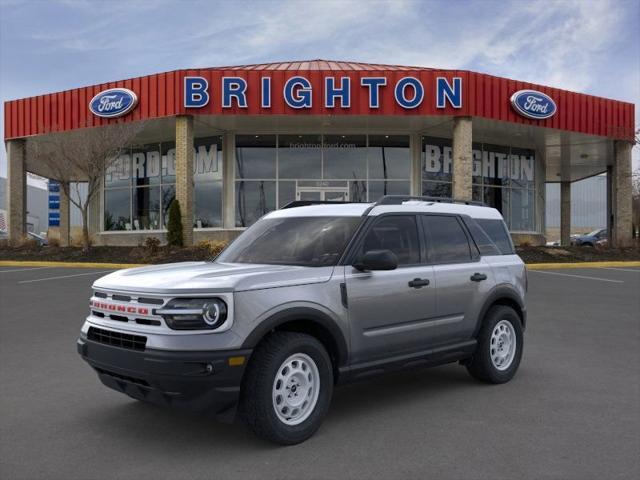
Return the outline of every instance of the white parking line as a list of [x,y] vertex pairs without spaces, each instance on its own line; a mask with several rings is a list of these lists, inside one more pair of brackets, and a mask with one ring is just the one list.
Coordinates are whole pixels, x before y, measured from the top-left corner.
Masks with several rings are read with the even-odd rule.
[[55,268],[57,267],[32,267],[30,268],[24,268],[8,270],[0,270],[0,273],[6,273],[17,272],[26,271],[37,270]]
[[529,270],[529,272],[545,274],[564,276],[584,279],[595,280],[614,283],[625,283],[624,281],[618,280],[606,279],[597,277],[593,277],[580,275],[560,273],[556,272],[552,272],[537,270]]
[[48,277],[37,279],[27,280],[16,282],[20,284],[36,282],[51,280],[63,279],[87,275],[105,274],[114,270],[102,270],[100,271],[96,271],[77,274],[71,275]]
[[601,269],[610,270],[624,271],[628,272],[632,272],[640,274],[640,269],[630,269],[626,268],[610,267],[600,267]]

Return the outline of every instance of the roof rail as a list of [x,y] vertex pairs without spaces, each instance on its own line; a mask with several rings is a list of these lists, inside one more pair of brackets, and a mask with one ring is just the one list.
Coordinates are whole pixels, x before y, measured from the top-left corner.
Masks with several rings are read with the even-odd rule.
[[286,204],[279,209],[286,209],[307,206],[315,205],[334,204],[362,203],[363,202],[341,201],[332,201],[310,200],[295,200],[297,201],[292,201]]
[[383,205],[394,205],[401,204],[404,202],[413,200],[437,203],[451,203],[468,205],[479,206],[488,206],[484,203],[485,202],[450,198],[446,197],[424,196],[394,195],[385,195],[376,202],[375,201],[374,206]]

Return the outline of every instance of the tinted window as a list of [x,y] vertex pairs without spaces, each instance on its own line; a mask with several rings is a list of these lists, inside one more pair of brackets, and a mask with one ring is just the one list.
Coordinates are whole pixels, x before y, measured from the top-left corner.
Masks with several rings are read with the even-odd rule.
[[398,265],[404,265],[417,264],[421,261],[419,251],[420,247],[415,218],[414,216],[388,216],[376,220],[372,228],[367,232],[360,250],[361,255],[368,251],[384,249],[391,250],[398,258]]
[[478,249],[482,255],[500,255],[501,251],[497,247],[475,220],[469,217],[463,217],[463,220],[469,231]]
[[268,218],[260,220],[248,229],[218,257],[217,262],[295,265],[311,267],[331,266],[337,263],[360,222],[362,217],[289,217],[287,218]]
[[503,221],[498,219],[495,220],[491,219],[476,219],[477,223],[479,224],[496,246],[497,246],[501,253],[505,255],[514,253],[513,246],[509,234]]
[[469,243],[466,235],[461,225],[456,217],[450,216],[421,216],[425,228],[428,233],[430,241],[430,250],[432,257],[429,259],[434,263],[450,263],[467,262],[471,260],[471,255]]

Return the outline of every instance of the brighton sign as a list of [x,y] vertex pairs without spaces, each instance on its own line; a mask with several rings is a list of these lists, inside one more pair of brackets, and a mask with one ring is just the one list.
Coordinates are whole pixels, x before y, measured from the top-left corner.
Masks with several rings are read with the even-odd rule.
[[[410,76],[401,77],[392,84],[386,77],[362,77],[354,86],[351,77],[337,77],[328,76],[323,79],[323,107],[350,109],[352,95],[359,95],[362,90],[367,95],[369,108],[374,109],[380,108],[383,89],[388,86],[392,90],[396,104],[405,109],[415,109],[421,105],[425,97],[425,89],[423,83],[417,78]],[[259,98],[261,108],[272,108],[272,100],[275,94],[288,106],[294,109],[311,109],[313,105],[313,87],[311,81],[303,76],[294,76],[285,81],[281,92],[273,92],[271,77],[261,77],[259,84]],[[250,86],[245,78],[235,77],[222,77],[221,81],[219,102],[222,108],[248,108],[247,92]],[[435,92],[436,108],[462,108],[463,86],[462,77],[447,78],[438,76],[435,83]],[[211,101],[212,91],[206,78],[198,76],[186,76],[184,80],[184,90],[183,104],[185,108],[193,109],[205,107]]]
[[101,92],[94,96],[89,103],[89,108],[94,115],[104,118],[114,118],[124,116],[136,107],[138,100],[137,95],[131,90],[123,88],[112,88]]
[[521,90],[514,93],[511,97],[511,103],[514,109],[522,116],[527,118],[541,120],[551,118],[557,112],[557,106],[551,97],[541,92],[533,90]]

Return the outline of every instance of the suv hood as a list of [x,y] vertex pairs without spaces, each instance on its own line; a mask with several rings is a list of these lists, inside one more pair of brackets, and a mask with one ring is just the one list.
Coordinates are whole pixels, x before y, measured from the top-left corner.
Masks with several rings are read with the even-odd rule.
[[94,288],[121,291],[155,293],[198,293],[242,291],[326,282],[330,279],[334,267],[308,267],[273,265],[220,263],[212,262],[183,262],[120,270],[99,278],[94,284]]

